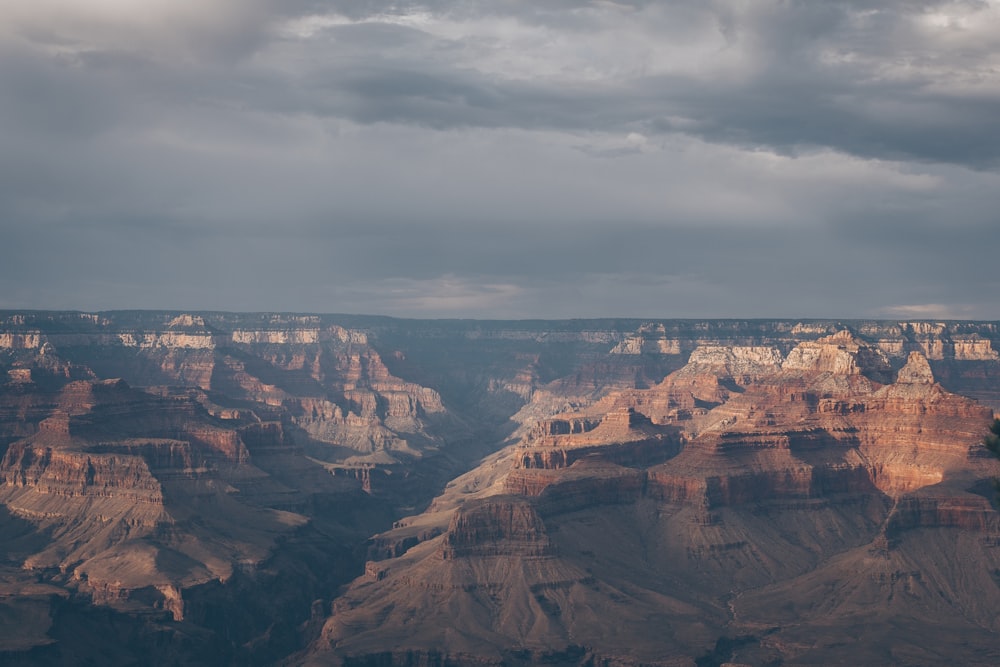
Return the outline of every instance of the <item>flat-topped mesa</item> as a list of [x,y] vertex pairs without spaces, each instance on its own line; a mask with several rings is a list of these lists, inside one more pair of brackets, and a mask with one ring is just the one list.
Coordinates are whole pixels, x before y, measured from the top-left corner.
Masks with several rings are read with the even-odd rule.
[[703,344],[698,346],[691,354],[686,365],[676,373],[677,378],[691,375],[708,374],[724,379],[730,379],[741,385],[746,385],[763,376],[773,374],[780,370],[784,357],[779,349],[768,346],[737,346],[707,345]]
[[834,334],[814,341],[801,342],[789,354],[781,366],[784,371],[804,373],[830,373],[836,375],[865,375],[877,380],[887,380],[892,370],[888,359],[882,351],[859,340],[846,330],[841,330]]
[[530,430],[526,438],[529,442],[555,436],[585,433],[591,431],[602,422],[599,416],[575,416],[557,417],[538,421],[534,427]]
[[162,490],[158,481],[152,474],[145,460],[139,456],[124,454],[107,454],[60,450],[23,441],[11,445],[0,464],[0,481],[12,488],[30,488],[40,493],[32,503],[22,495],[18,501],[8,500],[8,506],[17,513],[20,508],[26,516],[33,516],[29,506],[44,504],[51,509],[52,503],[42,501],[46,498],[101,498],[118,503],[152,505],[158,508],[163,504]]
[[548,557],[554,555],[555,551],[541,518],[529,500],[514,496],[494,496],[488,498],[467,503],[457,511],[450,524],[441,547],[441,557],[446,560],[468,557],[501,557],[505,556],[534,557]]
[[676,428],[653,424],[649,418],[629,406],[613,410],[600,418],[593,416],[577,416],[545,421],[541,427],[537,427],[532,433],[556,433],[527,439],[515,459],[515,468],[559,469],[568,467],[583,458],[595,458],[623,465],[645,465],[662,461],[674,455],[681,449],[681,438]]
[[629,406],[615,408],[603,415],[564,415],[540,421],[529,434],[527,440],[530,445],[535,446],[578,445],[611,442],[617,439],[633,440],[648,436],[659,430],[648,417]]
[[684,422],[703,414],[708,410],[727,401],[733,392],[740,391],[739,386],[747,386],[765,377],[772,376],[780,371],[783,355],[777,348],[766,346],[730,346],[700,344],[691,354],[686,365],[669,375],[649,390],[637,390],[622,392],[617,404],[631,406],[649,416],[654,423],[665,424]]
[[502,483],[506,493],[538,498],[537,510],[544,517],[591,507],[634,503],[644,494],[646,483],[646,472],[641,469],[629,468],[595,458],[585,458],[566,469],[521,468],[510,471]]
[[638,427],[650,424],[650,420],[644,415],[636,411],[634,408],[626,407],[610,412],[603,417],[599,425],[604,431],[609,431],[626,432]]

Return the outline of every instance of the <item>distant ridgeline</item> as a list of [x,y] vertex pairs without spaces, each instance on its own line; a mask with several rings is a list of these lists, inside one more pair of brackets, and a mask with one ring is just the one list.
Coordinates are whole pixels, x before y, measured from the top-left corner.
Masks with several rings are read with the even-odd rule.
[[734,319],[678,320],[608,319],[540,320],[422,320],[360,315],[320,315],[314,314],[145,311],[114,311],[95,313],[56,311],[0,311],[0,349],[39,349],[46,341],[56,346],[109,345],[203,349],[236,344],[308,344],[326,340],[364,342],[365,333],[419,339],[499,340],[609,345],[609,353],[684,355],[700,345],[771,345],[789,349],[799,342],[813,340],[844,330],[876,346],[891,357],[905,358],[909,351],[919,351],[932,360],[995,361],[999,358],[995,346],[1000,338],[1000,323],[981,321],[807,320]]
[[945,386],[1000,408],[1000,365],[1000,326],[997,322],[856,320],[643,320],[635,319],[486,321],[468,320],[417,320],[361,315],[145,311],[118,311],[95,313],[32,311],[0,311],[0,350],[12,351],[0,360],[17,374],[18,352],[40,351],[47,343],[67,359],[87,364],[88,349],[99,349],[108,362],[126,355],[172,355],[179,364],[145,368],[145,377],[137,367],[120,376],[133,385],[167,384],[192,385],[208,390],[212,379],[206,368],[194,373],[182,358],[186,354],[199,357],[198,351],[213,351],[213,356],[263,345],[288,347],[367,345],[404,353],[409,349],[439,357],[434,345],[470,356],[456,360],[476,368],[510,356],[522,344],[524,354],[549,353],[547,369],[556,374],[573,367],[572,359],[556,359],[560,355],[593,354],[659,356],[664,368],[679,368],[695,348],[710,346],[772,347],[785,354],[798,344],[845,330],[883,352],[894,367],[902,367],[911,351],[920,351],[930,362],[936,378]]

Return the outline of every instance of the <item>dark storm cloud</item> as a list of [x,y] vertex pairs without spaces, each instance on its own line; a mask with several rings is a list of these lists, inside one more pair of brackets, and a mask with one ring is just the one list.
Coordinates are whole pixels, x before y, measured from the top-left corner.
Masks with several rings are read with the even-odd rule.
[[[739,16],[724,3],[706,3],[700,10],[647,3],[615,3],[642,10],[652,40],[662,31],[668,38],[691,26],[720,34],[748,65],[729,81],[698,74],[702,63],[667,74],[642,75],[640,67],[629,75],[582,79],[571,70],[558,79],[536,80],[475,68],[476,36],[439,37],[416,27],[376,21],[399,12],[398,5],[387,3],[341,3],[336,10],[359,22],[323,27],[298,50],[310,58],[302,69],[275,71],[269,68],[228,67],[231,56],[267,49],[268,23],[244,18],[245,34],[228,29],[193,31],[202,42],[214,44],[216,51],[196,68],[171,62],[155,63],[119,53],[85,52],[77,56],[83,71],[49,72],[33,90],[23,90],[25,103],[46,106],[37,121],[58,120],[59,109],[82,108],[58,128],[64,132],[87,120],[95,103],[87,97],[107,83],[101,75],[113,74],[151,97],[171,95],[174,102],[188,100],[347,118],[361,123],[398,122],[443,129],[451,127],[512,127],[532,129],[663,132],[683,130],[709,140],[789,150],[799,146],[824,146],[867,157],[940,161],[982,167],[994,166],[1000,153],[1000,100],[997,90],[940,90],[958,74],[977,76],[1000,41],[987,35],[960,46],[929,41],[911,25],[937,4],[948,8],[952,3],[892,4],[795,2],[777,5],[763,3]],[[587,50],[589,40],[612,31],[602,25],[605,14],[572,12],[577,3],[416,4],[414,8],[481,21],[509,19],[560,31],[575,49]],[[17,76],[34,82],[31,65],[17,67]],[[59,105],[50,98],[54,91],[72,104]],[[900,77],[885,72],[887,66],[899,66]],[[330,5],[312,5],[309,9],[329,11]]]
[[1000,317],[1000,289],[989,270],[1000,154],[1000,9],[987,2],[481,2],[149,2],[140,10],[113,0],[42,0],[3,10],[0,33],[0,225],[5,249],[0,288],[6,307],[150,307],[362,311],[413,315],[528,316],[667,315],[798,316],[903,315]]
[[[995,90],[940,90],[957,76],[989,76],[988,59],[1000,44],[1000,38],[987,34],[960,44],[930,40],[915,27],[936,6],[951,8],[954,3],[792,3],[762,3],[738,17],[725,3],[706,3],[702,9],[655,9],[646,16],[669,37],[690,24],[718,31],[750,63],[737,79],[724,81],[688,72],[579,80],[570,71],[563,79],[531,82],[464,66],[462,39],[419,39],[419,29],[383,24],[340,25],[326,29],[334,52],[350,58],[356,48],[365,54],[364,64],[348,72],[338,66],[315,74],[326,86],[303,82],[309,89],[339,93],[329,97],[302,95],[303,110],[320,111],[362,122],[408,122],[439,128],[468,126],[564,129],[678,131],[677,117],[685,121],[684,129],[707,140],[764,145],[787,151],[798,146],[825,146],[866,157],[939,161],[982,167],[995,166],[1000,152],[1000,94]],[[588,39],[607,31],[600,21],[605,15],[559,14],[568,4],[489,3],[490,12],[476,15],[465,6],[453,12],[461,17],[510,18],[545,26],[562,17],[560,28],[584,50]],[[615,3],[626,7],[649,8],[651,3]],[[438,46],[456,56],[442,61]],[[338,42],[352,52],[342,54]]]

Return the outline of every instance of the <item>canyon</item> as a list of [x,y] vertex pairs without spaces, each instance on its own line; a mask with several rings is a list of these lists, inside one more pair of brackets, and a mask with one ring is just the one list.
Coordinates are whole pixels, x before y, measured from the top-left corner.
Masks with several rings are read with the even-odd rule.
[[457,665],[1000,664],[1000,523],[993,481],[1000,466],[981,443],[1000,405],[1000,325],[993,322],[704,320],[426,321],[355,315],[125,311],[103,313],[0,311],[0,465],[0,662],[13,665],[118,664]]

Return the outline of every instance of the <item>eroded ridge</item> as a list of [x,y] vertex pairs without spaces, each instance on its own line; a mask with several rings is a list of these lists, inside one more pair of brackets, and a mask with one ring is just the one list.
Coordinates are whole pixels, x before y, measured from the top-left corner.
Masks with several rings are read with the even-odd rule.
[[[930,644],[898,634],[926,628],[941,610],[928,591],[933,580],[964,620],[949,628],[948,641],[986,641],[1000,629],[979,596],[1000,602],[996,583],[972,594],[961,576],[946,582],[940,565],[917,545],[924,541],[931,552],[954,544],[982,573],[973,578],[985,586],[999,562],[1000,519],[990,500],[989,479],[999,471],[979,442],[993,411],[940,387],[924,354],[913,350],[899,367],[880,349],[842,330],[782,352],[776,348],[696,348],[688,364],[652,387],[611,392],[584,409],[541,420],[516,442],[436,500],[428,513],[408,519],[378,539],[387,545],[397,531],[407,546],[371,563],[367,575],[348,588],[304,663],[318,663],[337,655],[363,664],[379,656],[380,664],[402,664],[419,656],[445,655],[458,664],[507,664],[515,654],[530,662],[556,651],[580,651],[572,665],[598,659],[620,664],[693,664],[720,637],[740,635],[752,660],[823,660],[823,645],[802,645],[807,628],[791,625],[777,600],[782,593],[828,634],[853,623],[863,595],[876,624],[892,616],[906,631],[884,630],[907,645],[907,655],[932,655]],[[877,649],[867,644],[857,647],[860,656]]]

